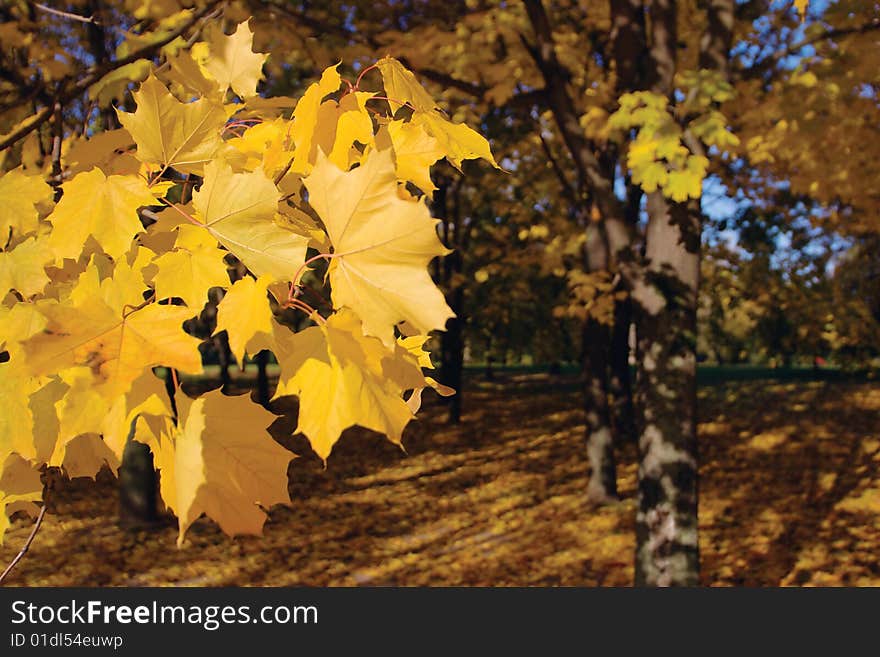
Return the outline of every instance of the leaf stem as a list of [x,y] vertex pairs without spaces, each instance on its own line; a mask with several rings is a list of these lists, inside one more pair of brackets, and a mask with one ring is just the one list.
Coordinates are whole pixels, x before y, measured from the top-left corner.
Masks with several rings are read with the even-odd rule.
[[301,278],[304,274],[309,264],[318,260],[323,259],[329,260],[335,257],[335,254],[327,253],[321,253],[306,260],[297,271],[292,282],[291,289],[299,287]]
[[207,230],[207,226],[204,224],[198,221],[192,216],[169,201],[163,198],[157,199],[183,216],[191,223]]
[[287,302],[281,307],[290,308],[295,308],[302,311],[308,315],[310,319],[322,325],[326,324],[326,320],[317,312],[317,310],[302,300],[295,298],[289,298]]
[[362,70],[358,76],[355,82],[354,87],[355,90],[359,90],[360,83],[365,74],[370,71],[378,68],[378,62],[377,62]]

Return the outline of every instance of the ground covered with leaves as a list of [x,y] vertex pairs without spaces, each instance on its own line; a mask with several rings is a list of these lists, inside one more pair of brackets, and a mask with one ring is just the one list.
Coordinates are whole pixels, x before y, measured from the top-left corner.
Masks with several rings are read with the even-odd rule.
[[[443,407],[429,402],[404,436],[406,453],[370,432],[350,430],[336,447],[325,470],[304,439],[281,439],[300,456],[289,467],[292,506],[274,508],[262,537],[228,538],[204,517],[193,525],[181,550],[176,547],[177,523],[170,516],[157,527],[134,529],[118,526],[116,480],[108,473],[61,483],[30,552],[8,579],[8,585],[88,586],[471,585],[626,585],[631,584],[636,473],[635,447],[625,446],[620,457],[621,502],[600,508],[589,507],[584,493],[587,471],[578,389],[574,380],[529,374],[492,383],[475,381],[466,394],[463,422],[456,428],[443,425]],[[880,585],[880,422],[880,383],[745,381],[700,388],[702,579],[706,585]],[[29,518],[16,518],[0,552],[0,562],[9,563],[32,528]],[[284,416],[272,428],[277,437],[289,434],[296,422]]]

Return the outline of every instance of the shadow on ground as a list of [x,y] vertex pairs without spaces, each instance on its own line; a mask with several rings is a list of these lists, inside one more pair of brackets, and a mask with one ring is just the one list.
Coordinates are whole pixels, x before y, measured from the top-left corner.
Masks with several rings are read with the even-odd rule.
[[[289,467],[292,506],[273,509],[262,537],[228,538],[204,517],[192,526],[182,549],[175,548],[176,524],[170,515],[158,528],[135,531],[116,526],[116,481],[109,473],[65,483],[29,555],[9,579],[9,585],[90,586],[219,585],[626,585],[631,583],[635,497],[635,451],[631,445],[622,451],[620,471],[621,503],[601,508],[589,507],[583,493],[587,471],[577,388],[570,379],[530,373],[468,390],[463,424],[452,428],[442,424],[443,408],[434,399],[404,435],[406,453],[373,433],[357,429],[347,432],[330,457],[326,471],[301,437],[289,437],[296,421],[282,416],[271,428],[278,440],[300,455]],[[876,555],[880,547],[880,441],[876,436],[880,398],[879,384],[833,382],[791,383],[747,381],[701,389],[701,541],[704,584],[721,585],[880,584]],[[0,561],[8,562],[25,539],[31,525],[20,517],[7,534]]]

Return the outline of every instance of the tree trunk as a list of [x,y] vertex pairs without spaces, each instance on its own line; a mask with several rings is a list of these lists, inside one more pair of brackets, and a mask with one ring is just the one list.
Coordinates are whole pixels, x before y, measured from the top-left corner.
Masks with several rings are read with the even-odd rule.
[[256,355],[255,360],[258,368],[257,379],[257,399],[260,404],[264,406],[268,405],[270,399],[267,367],[269,355],[269,351],[263,350]]
[[[568,73],[558,58],[548,15],[541,0],[524,0],[524,6],[535,36],[535,45],[525,44],[545,82],[547,102],[577,172],[574,213],[584,219],[590,216],[588,198],[594,203],[605,226],[599,226],[593,221],[586,221],[587,271],[607,270],[611,257],[628,248],[628,233],[623,205],[614,193],[614,160],[609,157],[600,157],[595,154],[596,145],[587,138],[579,124],[579,111],[567,88]],[[584,327],[583,372],[585,383],[584,408],[587,420],[586,429],[587,450],[592,474],[588,486],[588,496],[592,499],[610,499],[616,497],[616,482],[610,486],[615,470],[610,413],[608,407],[608,351],[610,347],[610,336],[607,331],[600,333],[588,324]],[[615,43],[632,36],[633,43],[638,42],[638,20],[615,20]],[[618,11],[626,11],[625,3],[619,3]]]
[[124,449],[122,463],[119,469],[119,517],[121,525],[135,527],[152,524],[158,521],[156,493],[157,495],[157,480],[152,454],[148,445],[135,441],[129,441]]
[[[147,445],[133,440],[129,438],[123,452],[122,462],[119,469],[119,521],[122,526],[139,527],[156,523],[158,519],[157,501],[158,487],[158,479],[151,451]],[[177,414],[172,370],[167,368],[165,376],[165,386],[173,413]]]
[[[602,503],[617,499],[616,465],[614,449],[615,444],[609,400],[610,355],[612,350],[610,327],[588,316],[583,327],[583,358],[582,367],[584,382],[585,439],[590,470],[587,492],[588,500],[597,503]],[[587,224],[584,257],[585,270],[592,272],[601,272],[607,270],[609,259],[608,243],[598,222],[591,221]]]
[[[638,374],[638,403],[640,408],[638,494],[636,530],[635,585],[640,586],[698,585],[699,581],[698,506],[698,470],[696,428],[696,320],[701,231],[700,203],[685,204],[669,201],[658,191],[647,196],[646,261],[642,275],[633,292],[638,330],[639,369]],[[654,0],[651,6],[651,37],[650,56],[654,74],[652,90],[672,99],[677,56],[677,11],[675,0]]]
[[[453,388],[457,393],[447,398],[448,410],[447,420],[449,424],[459,424],[461,417],[461,404],[462,394],[464,345],[463,332],[463,290],[459,287],[447,296],[447,301],[457,316],[447,321],[446,330],[441,335],[441,379],[444,384]],[[446,258],[454,257],[454,253]]]
[[699,560],[697,520],[696,361],[696,309],[700,247],[700,218],[689,211],[686,205],[671,203],[658,192],[648,196],[647,265],[644,283],[635,290],[634,297],[638,314],[638,349],[641,363],[638,373],[638,402],[642,419],[639,429],[638,509],[636,523],[635,585],[642,586],[698,585],[699,581]]
[[588,318],[583,325],[583,355],[584,399],[586,445],[590,471],[587,493],[588,500],[595,503],[603,503],[617,499],[616,465],[614,451],[614,438],[611,426],[608,402],[608,350],[610,334],[609,328],[592,318]]
[[461,421],[464,345],[464,327],[465,317],[464,296],[465,292],[460,275],[463,269],[463,251],[466,247],[466,235],[463,231],[460,213],[460,179],[450,181],[442,177],[438,182],[432,201],[432,215],[441,220],[444,245],[452,251],[442,261],[442,285],[445,291],[445,299],[455,316],[448,320],[444,331],[441,335],[441,381],[455,390],[455,394],[445,398],[447,409],[447,423],[455,425]]
[[632,324],[632,301],[628,298],[615,303],[614,322],[611,335],[609,392],[611,399],[611,412],[615,441],[616,445],[635,444],[637,439],[635,412],[629,359],[630,351],[630,331]]

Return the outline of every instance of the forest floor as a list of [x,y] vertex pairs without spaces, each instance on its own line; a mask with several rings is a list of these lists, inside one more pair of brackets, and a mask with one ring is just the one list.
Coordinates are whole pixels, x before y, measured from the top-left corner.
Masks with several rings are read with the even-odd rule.
[[[491,384],[475,380],[466,392],[463,422],[454,428],[443,424],[443,406],[429,402],[404,435],[406,453],[373,433],[351,429],[336,446],[325,471],[302,437],[281,440],[300,456],[289,466],[291,507],[275,507],[261,537],[228,538],[205,517],[193,525],[181,550],[176,547],[177,528],[173,516],[151,529],[123,529],[117,523],[116,481],[110,474],[64,482],[29,553],[7,580],[9,585],[44,586],[517,585],[627,585],[631,584],[636,475],[635,446],[624,446],[619,460],[620,503],[597,508],[589,506],[584,495],[587,470],[576,381],[570,378],[524,373]],[[880,387],[879,383],[738,381],[700,388],[701,510],[702,582],[707,585],[880,585]],[[29,535],[31,520],[17,517],[0,552],[0,563],[8,563]],[[289,435],[296,423],[283,416],[271,428],[277,436]]]

